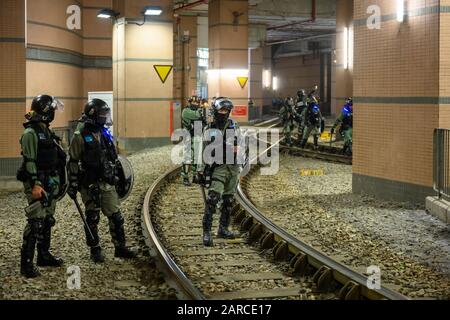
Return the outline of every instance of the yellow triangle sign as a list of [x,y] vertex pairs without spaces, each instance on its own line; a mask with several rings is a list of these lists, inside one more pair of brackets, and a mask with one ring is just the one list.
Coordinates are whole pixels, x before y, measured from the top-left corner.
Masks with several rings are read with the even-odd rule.
[[237,77],[237,79],[242,89],[244,89],[244,88],[246,85],[248,81],[248,77]]
[[173,66],[171,65],[154,65],[154,68],[158,76],[163,84],[165,83],[169,75],[173,68]]

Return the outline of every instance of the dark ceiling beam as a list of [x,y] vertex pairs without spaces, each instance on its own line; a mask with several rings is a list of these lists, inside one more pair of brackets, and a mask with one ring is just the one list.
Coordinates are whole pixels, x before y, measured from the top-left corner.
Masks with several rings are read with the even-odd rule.
[[174,13],[177,13],[184,10],[188,10],[192,8],[196,7],[203,4],[208,4],[208,0],[199,0],[191,3],[185,4],[182,5],[177,7],[174,9]]
[[292,26],[304,24],[309,23],[313,23],[316,21],[317,13],[316,4],[316,0],[311,0],[312,2],[312,7],[311,18],[305,21],[300,21],[292,22],[285,24],[269,27],[267,29],[268,31],[280,29]]

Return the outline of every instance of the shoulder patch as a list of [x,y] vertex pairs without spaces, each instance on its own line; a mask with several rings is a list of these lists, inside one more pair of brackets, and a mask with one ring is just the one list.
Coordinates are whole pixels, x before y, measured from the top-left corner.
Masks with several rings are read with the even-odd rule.
[[230,119],[230,121],[229,128],[231,129],[235,129],[237,126],[237,124],[234,120]]
[[92,135],[86,135],[84,138],[85,142],[89,143],[94,141],[94,139]]
[[38,134],[38,138],[41,140],[46,140],[46,136],[45,133],[39,132]]

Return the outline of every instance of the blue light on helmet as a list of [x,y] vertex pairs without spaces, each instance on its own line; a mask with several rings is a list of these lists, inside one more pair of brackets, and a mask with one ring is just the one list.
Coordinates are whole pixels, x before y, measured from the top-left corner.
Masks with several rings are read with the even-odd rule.
[[107,137],[110,142],[113,142],[114,140],[113,136],[109,130],[109,129],[104,127],[103,126],[102,131],[105,137]]

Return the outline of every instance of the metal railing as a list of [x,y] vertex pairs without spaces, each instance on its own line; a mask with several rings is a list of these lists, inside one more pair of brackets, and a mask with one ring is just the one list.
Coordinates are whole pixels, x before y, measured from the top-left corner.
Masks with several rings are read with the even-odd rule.
[[434,190],[438,193],[439,198],[445,197],[446,200],[450,200],[450,129],[435,129],[434,133],[433,150],[433,186]]

